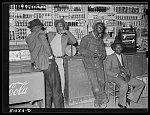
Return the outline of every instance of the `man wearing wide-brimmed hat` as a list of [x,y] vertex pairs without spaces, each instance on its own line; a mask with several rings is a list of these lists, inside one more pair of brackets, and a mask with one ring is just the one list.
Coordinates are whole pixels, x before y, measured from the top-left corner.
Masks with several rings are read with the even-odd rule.
[[100,21],[102,20],[95,20],[95,21],[92,27],[93,29],[94,30],[87,35],[82,38],[80,43],[79,52],[82,56],[83,54],[83,61],[88,77],[91,84],[92,90],[93,93],[95,98],[94,105],[97,107],[105,108],[108,101],[107,94],[106,96],[105,89],[105,82],[103,66],[103,60],[105,59],[106,55],[105,45],[103,41],[103,38],[105,34],[105,30],[106,28],[103,22]]
[[[46,108],[51,108],[52,106],[52,102],[54,102],[54,106],[57,108],[62,108],[64,107],[63,96],[61,88],[60,76],[58,70],[57,66],[56,61],[48,58],[52,56],[52,52],[48,41],[47,40],[45,32],[42,30],[43,26],[39,19],[35,19],[31,21],[30,20],[28,28],[30,28],[31,32],[26,39],[26,42],[29,48],[29,49],[31,56],[31,62],[34,66],[36,68],[42,71],[44,75],[45,87],[45,103]],[[37,89],[36,89],[34,90],[39,90]]]
[[[143,81],[139,80],[132,76],[131,75],[129,70],[126,56],[122,53],[122,51],[125,45],[120,39],[117,35],[114,42],[111,46],[112,50],[114,50],[114,53],[110,55],[107,56],[105,62],[105,70],[107,78],[107,82],[114,82],[119,88],[119,95],[118,106],[121,108],[127,108],[127,106],[126,101],[129,105],[130,103],[130,101],[136,102],[137,103],[144,87],[145,85]],[[129,85],[133,87],[134,87],[131,93],[127,96],[128,86]]]
[[59,19],[54,21],[54,25],[56,29],[56,32],[49,32],[48,35],[48,40],[51,46],[53,52],[53,56],[55,57],[56,64],[57,63],[61,78],[62,90],[64,94],[65,82],[64,71],[63,60],[65,55],[65,51],[68,44],[73,44],[77,43],[77,39],[74,36],[67,28],[68,28],[67,24],[64,19]]

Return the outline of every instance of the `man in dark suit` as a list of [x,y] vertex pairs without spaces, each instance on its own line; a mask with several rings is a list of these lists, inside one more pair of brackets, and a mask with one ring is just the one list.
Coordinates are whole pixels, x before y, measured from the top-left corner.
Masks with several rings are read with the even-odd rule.
[[[136,78],[131,76],[130,71],[128,67],[127,59],[125,55],[122,53],[121,53],[123,49],[124,45],[120,40],[117,40],[117,36],[114,42],[111,46],[112,50],[114,50],[114,53],[110,55],[107,56],[105,62],[105,70],[107,78],[107,82],[114,82],[119,88],[119,97],[118,106],[121,108],[127,108],[126,106],[126,102],[130,103],[129,102],[131,101],[136,102],[138,102],[140,96],[145,86],[144,82],[140,80],[136,79]],[[132,92],[127,97],[128,85],[132,85],[130,86],[134,87]]]

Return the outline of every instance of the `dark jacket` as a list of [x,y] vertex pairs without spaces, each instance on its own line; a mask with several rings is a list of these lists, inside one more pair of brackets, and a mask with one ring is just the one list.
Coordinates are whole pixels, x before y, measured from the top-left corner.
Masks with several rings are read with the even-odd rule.
[[[79,49],[79,53],[83,55],[83,62],[85,66],[85,68],[91,68],[95,69],[99,68],[103,69],[103,60],[104,60],[106,56],[106,52],[104,43],[102,39],[99,40],[95,39],[95,38],[92,33],[87,34],[89,35],[84,36],[81,40]],[[97,58],[94,58],[94,54],[100,54],[102,55]]]
[[[118,73],[119,75],[120,69],[120,63],[115,53],[112,54],[107,56],[105,62],[105,71],[108,77],[110,76],[111,77],[115,77]],[[123,54],[121,54],[123,63],[124,65],[125,70],[127,73],[127,74],[131,75],[128,67],[128,64],[126,56]]]
[[49,60],[48,57],[52,55],[51,52],[49,44],[46,38],[45,32],[41,30],[37,30],[39,31],[32,32],[31,35],[30,33],[26,39],[26,42],[29,48],[29,49],[31,56],[31,63],[35,63],[36,67],[41,70],[48,69],[49,64]]

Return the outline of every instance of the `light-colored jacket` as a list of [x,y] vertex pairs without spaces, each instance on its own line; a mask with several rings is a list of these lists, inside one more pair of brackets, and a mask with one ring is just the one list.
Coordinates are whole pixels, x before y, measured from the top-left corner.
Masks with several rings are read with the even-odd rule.
[[[65,54],[65,50],[67,46],[68,42],[70,44],[75,44],[77,41],[73,34],[72,34],[69,30],[67,35],[63,34],[61,38],[62,48],[62,56],[66,55]],[[51,43],[51,42],[54,38],[56,34],[56,32],[50,32],[47,34],[49,43]],[[56,45],[56,47],[57,47],[57,46]]]

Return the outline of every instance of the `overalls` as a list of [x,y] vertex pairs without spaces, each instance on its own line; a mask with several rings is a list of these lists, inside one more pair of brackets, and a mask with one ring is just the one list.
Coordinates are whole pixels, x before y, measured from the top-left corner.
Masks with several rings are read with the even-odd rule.
[[94,38],[95,37],[91,34],[89,34],[88,39],[88,46],[84,46],[82,47],[81,45],[82,48],[86,47],[86,50],[92,51],[93,53],[102,54],[101,57],[94,58],[91,54],[91,56],[87,56],[83,55],[83,61],[88,77],[88,78],[90,82],[92,87],[92,91],[96,101],[99,101],[97,102],[101,104],[100,105],[104,103],[107,97],[107,96],[105,92],[105,82],[104,69],[103,60],[105,59],[106,55],[104,44],[102,39],[100,39],[100,41]]

